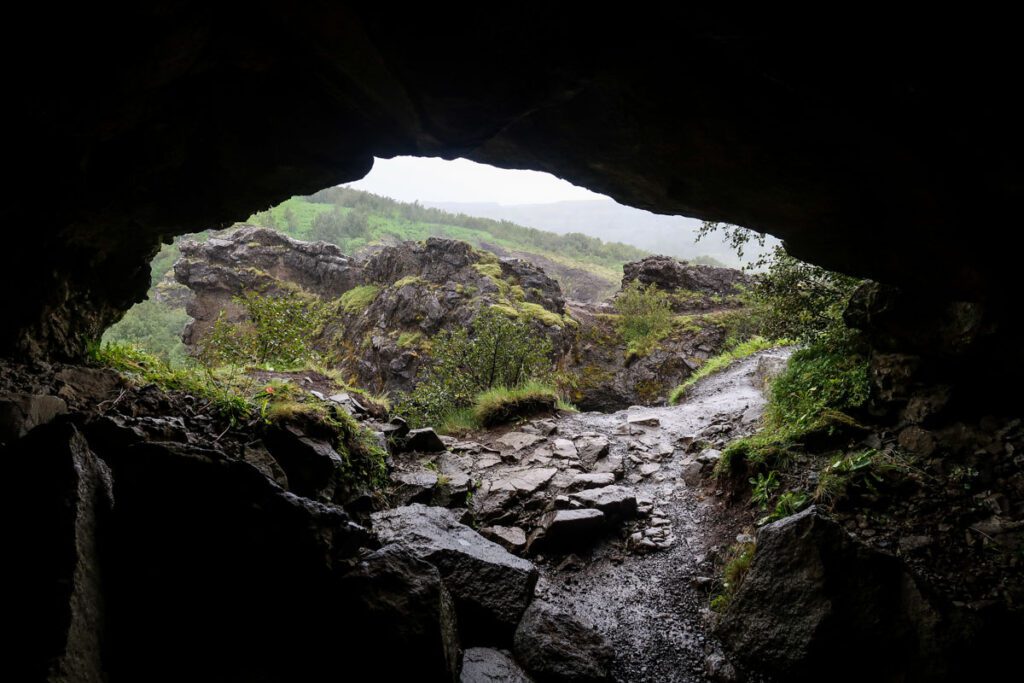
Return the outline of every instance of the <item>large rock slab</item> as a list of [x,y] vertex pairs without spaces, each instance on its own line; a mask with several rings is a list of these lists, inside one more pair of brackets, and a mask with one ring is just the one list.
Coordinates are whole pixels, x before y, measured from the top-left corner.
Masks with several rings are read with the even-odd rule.
[[510,656],[502,651],[491,648],[470,648],[464,652],[460,683],[532,683],[530,678]]
[[571,481],[569,485],[569,490],[577,490],[597,488],[613,485],[616,480],[616,475],[611,472],[597,472],[593,473],[585,473],[577,474]]
[[17,448],[0,449],[10,488],[3,497],[5,540],[8,578],[2,591],[6,626],[17,629],[14,647],[9,648],[3,666],[8,680],[101,683],[109,663],[104,661],[102,645],[109,606],[103,591],[104,565],[100,562],[102,522],[113,506],[109,468],[92,452],[81,433],[68,423],[41,426],[17,444]]
[[519,468],[502,470],[497,477],[489,480],[490,491],[506,491],[524,495],[531,495],[549,483],[558,472],[557,468],[538,468]]
[[545,437],[538,434],[533,434],[525,432],[517,432],[513,431],[505,434],[495,441],[494,444],[502,453],[511,453],[518,452],[545,441]]
[[531,598],[539,574],[532,563],[509,553],[499,545],[484,538],[474,530],[458,522],[456,514],[446,509],[415,504],[372,514],[374,530],[383,543],[397,543],[413,554],[437,567],[447,587],[454,597],[463,639],[466,644],[508,642]]
[[634,492],[622,486],[612,485],[599,488],[588,489],[571,494],[570,498],[577,501],[586,507],[599,509],[611,516],[624,517],[631,517],[636,515],[637,507],[636,497]]
[[544,602],[538,600],[531,604],[516,631],[514,652],[517,659],[538,683],[611,683],[610,667],[614,660],[614,653],[607,640],[595,630],[585,626],[571,616]]

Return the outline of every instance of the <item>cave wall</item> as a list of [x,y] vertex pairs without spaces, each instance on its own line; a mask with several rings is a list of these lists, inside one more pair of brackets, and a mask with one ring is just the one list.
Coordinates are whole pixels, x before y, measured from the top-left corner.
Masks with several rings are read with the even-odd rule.
[[0,300],[7,320],[0,332],[0,356],[74,357],[146,292],[150,256],[171,236],[237,221],[284,198],[364,176],[375,157],[403,154],[462,156],[500,166],[548,171],[642,209],[738,223],[780,236],[795,255],[829,267],[917,290],[933,298],[984,301],[992,309],[1012,313],[1017,301],[1013,265],[1023,238],[1010,225],[1024,179],[1017,160],[1024,144],[1021,131],[1012,22],[867,13],[837,19],[779,12],[723,17],[657,4],[583,15],[569,6],[489,6],[466,10],[371,8],[365,5],[266,2],[214,3],[152,2],[132,9],[81,7],[51,18],[42,9],[20,8],[9,19],[24,37],[0,47],[12,106],[7,148],[13,186],[1,211],[8,267],[0,276]]

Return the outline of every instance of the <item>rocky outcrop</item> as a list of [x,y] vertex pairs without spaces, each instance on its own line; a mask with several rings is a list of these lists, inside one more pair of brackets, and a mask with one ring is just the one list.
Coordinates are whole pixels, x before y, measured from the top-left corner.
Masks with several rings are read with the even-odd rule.
[[334,245],[322,242],[301,242],[276,231],[256,226],[244,226],[227,235],[212,237],[204,242],[185,240],[180,243],[181,257],[174,265],[175,280],[190,289],[192,294],[187,300],[186,311],[192,319],[183,336],[183,341],[193,350],[208,333],[222,312],[229,323],[238,323],[246,318],[245,310],[232,299],[247,292],[276,293],[295,287],[325,299],[334,299],[360,282],[361,264],[347,257]]
[[732,297],[739,295],[753,284],[753,278],[736,269],[693,264],[672,257],[656,255],[623,265],[622,288],[633,281],[638,281],[643,285],[653,284],[673,296],[673,308],[679,312],[722,307]]
[[879,680],[961,680],[993,667],[1002,648],[1007,647],[1011,622],[997,609],[968,610],[945,603],[923,590],[898,557],[868,547],[814,507],[761,528],[757,536],[757,548],[749,571],[716,631],[739,660],[754,668],[792,680],[817,680],[826,669],[834,680],[863,680],[867,676]]
[[573,303],[569,309],[580,325],[570,364],[576,369],[577,379],[570,391],[574,403],[587,410],[615,410],[631,405],[649,405],[666,401],[671,390],[681,383],[708,358],[719,353],[746,313],[740,293],[752,284],[752,278],[737,270],[690,264],[670,257],[654,256],[624,265],[623,289],[634,280],[654,285],[667,294],[676,317],[672,331],[644,355],[630,354],[615,325],[613,306]]
[[248,226],[202,243],[182,242],[182,259],[175,264],[175,277],[194,292],[186,311],[194,318],[183,337],[193,352],[223,311],[229,323],[245,320],[245,311],[232,298],[247,292],[277,293],[296,290],[324,300],[330,309],[330,319],[313,345],[357,384],[379,392],[411,389],[430,344],[430,339],[442,331],[468,328],[482,307],[498,306],[503,313],[526,321],[551,340],[557,354],[564,353],[570,343],[570,322],[565,315],[565,302],[557,283],[541,270],[520,259],[495,257],[456,240],[430,238],[422,243],[407,242],[383,247],[360,261],[344,256],[333,244],[299,242],[272,230]]

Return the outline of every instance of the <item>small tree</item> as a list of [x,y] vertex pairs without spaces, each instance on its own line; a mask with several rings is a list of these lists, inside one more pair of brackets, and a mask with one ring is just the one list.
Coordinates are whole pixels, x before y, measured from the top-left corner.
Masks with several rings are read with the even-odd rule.
[[307,360],[314,355],[312,344],[314,336],[326,320],[327,313],[326,306],[318,300],[292,292],[274,295],[265,295],[250,292],[232,299],[246,310],[248,320],[237,324],[228,323],[223,310],[202,345],[200,357],[208,365],[233,364],[237,365],[266,364],[292,365]]

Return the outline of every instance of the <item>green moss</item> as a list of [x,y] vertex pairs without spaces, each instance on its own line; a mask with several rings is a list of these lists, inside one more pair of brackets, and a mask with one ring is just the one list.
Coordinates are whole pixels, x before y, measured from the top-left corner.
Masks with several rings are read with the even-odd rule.
[[560,329],[565,324],[562,316],[549,310],[538,304],[527,302],[522,302],[517,305],[519,313],[524,321],[537,320],[547,326],[559,327]]
[[519,312],[514,306],[503,304],[491,304],[490,308],[501,313],[509,318],[509,319],[518,320],[520,316]]
[[483,261],[473,264],[473,268],[479,273],[494,280],[502,280],[502,270],[496,259],[492,262],[485,262]]
[[424,335],[419,331],[407,331],[399,334],[397,342],[398,347],[405,349],[419,347],[424,340]]
[[371,305],[380,292],[381,287],[377,285],[362,285],[349,290],[341,295],[339,302],[340,306],[346,313],[353,314],[357,314],[362,312]]
[[404,277],[396,281],[392,286],[393,288],[398,289],[410,285],[419,285],[426,284],[425,280],[419,276],[412,275]]

